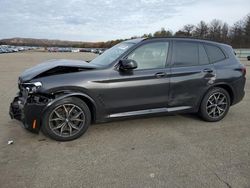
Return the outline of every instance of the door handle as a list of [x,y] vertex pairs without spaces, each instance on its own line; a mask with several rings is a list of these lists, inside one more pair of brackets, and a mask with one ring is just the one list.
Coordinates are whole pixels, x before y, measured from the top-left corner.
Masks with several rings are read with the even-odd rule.
[[166,73],[164,72],[160,72],[155,74],[156,78],[161,78],[166,76]]
[[207,68],[202,71],[205,73],[212,73],[214,71],[212,69],[208,68]]

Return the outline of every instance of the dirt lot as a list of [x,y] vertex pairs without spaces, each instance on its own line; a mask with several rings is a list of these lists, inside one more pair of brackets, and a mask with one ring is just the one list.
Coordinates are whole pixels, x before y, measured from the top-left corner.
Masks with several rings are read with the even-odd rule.
[[[75,53],[55,53],[27,52],[12,54],[0,54],[0,165],[0,187],[14,188],[19,187],[145,187],[237,187],[250,187],[250,73],[247,78],[246,95],[243,101],[232,108],[225,119],[217,123],[210,123],[204,122],[192,115],[182,115],[148,118],[115,122],[91,126],[85,135],[75,141],[63,143],[54,141],[40,134],[38,135],[30,133],[21,128],[19,123],[9,118],[8,113],[9,104],[17,91],[17,77],[24,69],[48,59],[62,58],[81,59],[93,59],[93,54]],[[7,145],[7,140],[14,140],[14,145]]]

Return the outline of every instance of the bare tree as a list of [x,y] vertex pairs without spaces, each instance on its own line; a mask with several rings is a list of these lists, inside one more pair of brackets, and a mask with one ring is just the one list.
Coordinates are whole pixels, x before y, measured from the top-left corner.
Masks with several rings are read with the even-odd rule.
[[209,32],[209,28],[207,24],[203,21],[200,21],[195,28],[193,34],[193,36],[200,38],[207,38],[208,32]]
[[195,27],[195,26],[191,24],[186,24],[188,25],[184,25],[183,29],[181,30],[186,33],[186,36],[192,36],[192,33]]
[[245,41],[246,45],[248,44],[249,46],[250,42],[250,14],[246,17],[245,21],[244,32],[245,37]]
[[161,30],[154,33],[154,37],[167,37],[172,36],[172,32],[168,30],[164,29],[166,28],[161,28]]
[[209,39],[217,41],[221,41],[221,36],[222,22],[219,20],[215,19],[211,21],[209,28]]
[[174,36],[181,37],[186,37],[187,35],[187,33],[181,30],[177,30],[179,31],[175,32]]
[[245,21],[241,20],[235,23],[231,29],[230,34],[231,39],[231,43],[232,43],[234,47],[243,47],[244,45],[244,22]]
[[222,42],[228,43],[229,41],[227,40],[229,40],[228,36],[229,32],[229,27],[227,23],[224,23],[221,30],[221,38]]

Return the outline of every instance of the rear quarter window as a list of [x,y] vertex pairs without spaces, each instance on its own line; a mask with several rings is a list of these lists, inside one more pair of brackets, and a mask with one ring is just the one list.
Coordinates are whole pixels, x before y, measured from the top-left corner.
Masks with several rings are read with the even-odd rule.
[[225,55],[219,47],[212,45],[205,44],[205,46],[204,44],[208,57],[210,62],[213,63],[220,61],[225,59],[226,57]]

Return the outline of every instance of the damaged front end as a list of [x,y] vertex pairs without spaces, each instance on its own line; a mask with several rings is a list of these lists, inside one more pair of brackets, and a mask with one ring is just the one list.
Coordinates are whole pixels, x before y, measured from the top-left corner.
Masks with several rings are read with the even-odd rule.
[[24,127],[32,132],[37,133],[39,132],[41,125],[41,120],[42,120],[41,116],[46,105],[51,99],[50,96],[43,95],[36,91],[42,86],[42,83],[38,82],[34,82],[32,83],[19,83],[19,90],[20,90],[17,95],[14,99],[12,103],[10,104],[10,108],[9,113],[11,118],[14,119],[18,120],[22,122]]
[[[50,77],[59,75],[75,73],[83,71],[92,70],[98,68],[97,65],[78,60],[51,60],[46,62],[39,64],[24,71],[20,76],[18,82],[19,92],[10,105],[9,113],[12,119],[16,119],[22,122],[25,128],[33,132],[38,133],[40,129],[42,121],[43,112],[47,109],[49,103],[61,94],[53,94],[49,92],[44,91],[48,89],[44,86],[47,84],[47,87],[50,83],[50,81],[45,82],[40,80],[45,77]],[[62,82],[58,80],[59,86],[62,86]],[[67,81],[65,78],[65,82]]]

